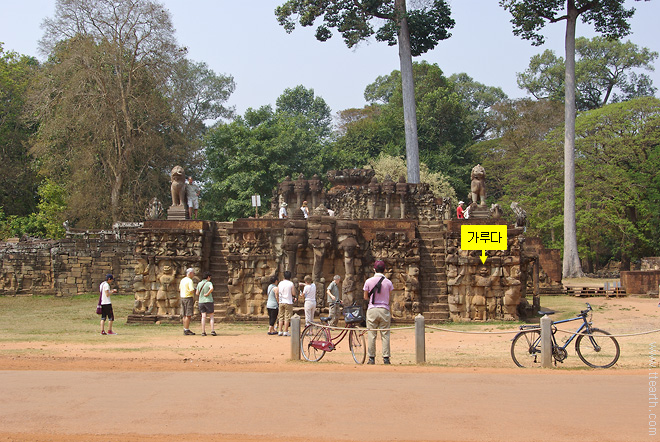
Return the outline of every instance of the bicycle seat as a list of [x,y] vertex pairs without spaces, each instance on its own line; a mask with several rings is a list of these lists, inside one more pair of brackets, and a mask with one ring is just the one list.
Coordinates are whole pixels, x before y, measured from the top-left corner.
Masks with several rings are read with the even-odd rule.
[[321,322],[325,323],[329,322],[332,317],[328,316],[323,316],[319,317],[319,318]]
[[556,313],[555,311],[548,310],[544,311],[539,309],[538,314],[542,316],[545,315],[552,315]]

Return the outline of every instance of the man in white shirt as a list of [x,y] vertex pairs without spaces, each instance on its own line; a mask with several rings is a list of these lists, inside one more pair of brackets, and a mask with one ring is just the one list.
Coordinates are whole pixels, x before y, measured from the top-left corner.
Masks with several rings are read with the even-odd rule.
[[[117,335],[112,329],[112,325],[114,321],[114,315],[111,300],[111,294],[117,292],[116,288],[111,290],[110,285],[114,280],[112,273],[105,276],[105,281],[100,284],[102,314],[100,324],[102,329],[101,331],[101,335]],[[105,332],[105,324],[106,318],[108,321],[108,333]]]
[[284,271],[284,279],[278,284],[279,300],[279,310],[278,315],[279,329],[278,336],[291,336],[288,330],[291,316],[293,311],[293,302],[295,295],[295,290],[293,282],[290,281],[291,275],[291,271]]

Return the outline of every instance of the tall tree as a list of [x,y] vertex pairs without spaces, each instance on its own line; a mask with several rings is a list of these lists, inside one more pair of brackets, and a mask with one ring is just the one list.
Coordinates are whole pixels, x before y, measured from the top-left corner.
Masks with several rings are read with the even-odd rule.
[[575,82],[575,45],[577,20],[580,16],[583,22],[593,24],[597,32],[611,38],[620,38],[631,32],[628,20],[634,13],[634,9],[624,9],[624,0],[500,0],[500,5],[511,13],[514,34],[531,41],[535,45],[543,44],[544,38],[539,32],[546,24],[566,21],[565,48],[565,118],[564,163],[564,235],[563,278],[579,277],[583,275],[578,253],[575,215],[575,121],[576,117]]
[[38,66],[37,61],[33,58],[21,55],[14,52],[5,52],[0,43],[0,112],[0,205],[6,215],[27,215],[36,209],[37,178],[31,165],[31,159],[28,153],[27,146],[29,137],[34,133],[35,128],[31,126],[22,118],[24,105],[27,98],[29,82]]
[[[578,111],[600,108],[610,102],[617,102],[644,96],[653,96],[656,90],[649,76],[635,71],[641,69],[654,71],[653,62],[658,58],[658,53],[628,41],[624,43],[620,41],[597,36],[591,39],[581,37],[576,39],[576,105]],[[565,64],[563,57],[558,57],[551,49],[530,58],[529,67],[522,73],[518,74],[518,86],[538,99],[548,98],[561,101],[565,95],[564,88]]]
[[44,20],[45,33],[40,47],[49,57],[34,93],[35,114],[39,117],[40,126],[33,152],[39,157],[42,171],[67,184],[71,215],[90,225],[107,225],[109,220],[134,219],[140,216],[147,202],[154,194],[161,195],[166,186],[166,171],[179,161],[185,163],[193,153],[182,138],[180,121],[171,110],[178,105],[168,101],[173,74],[186,51],[176,45],[170,14],[160,3],[150,0],[57,0],[54,18]]
[[[404,0],[289,0],[274,10],[279,22],[289,34],[294,30],[297,22],[304,26],[313,26],[317,18],[323,17],[323,23],[316,28],[316,38],[321,41],[327,41],[332,35],[331,28],[338,29],[349,49],[375,34],[377,40],[387,42],[390,46],[398,44],[404,105],[405,138],[408,173],[408,182],[419,183],[419,154],[417,132],[417,123],[413,76],[412,57],[422,54],[434,48],[438,42],[450,37],[448,30],[454,27],[454,22],[450,17],[450,8],[444,0],[421,1],[419,8],[409,9]],[[380,27],[376,30],[373,26],[379,21]]]

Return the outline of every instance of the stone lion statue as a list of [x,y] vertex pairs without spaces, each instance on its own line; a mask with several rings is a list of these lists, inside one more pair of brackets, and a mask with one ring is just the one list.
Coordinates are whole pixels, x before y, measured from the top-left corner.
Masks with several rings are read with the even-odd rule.
[[186,189],[185,176],[184,169],[180,166],[176,165],[172,170],[170,174],[171,178],[171,186],[172,206],[179,206],[185,204],[185,195]]
[[479,164],[472,169],[471,174],[471,198],[473,203],[480,201],[479,205],[484,207],[486,198],[485,181],[485,169]]

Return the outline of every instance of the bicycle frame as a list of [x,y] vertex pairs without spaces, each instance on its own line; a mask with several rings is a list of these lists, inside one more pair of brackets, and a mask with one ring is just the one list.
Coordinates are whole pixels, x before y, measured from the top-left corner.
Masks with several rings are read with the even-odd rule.
[[[313,347],[317,349],[326,351],[330,351],[334,350],[337,346],[347,335],[349,331],[348,329],[343,329],[336,335],[332,337],[332,331],[328,329],[328,333],[329,334],[325,335],[330,337],[329,341],[325,340],[311,341],[310,344]],[[351,326],[347,328],[352,328]]]
[[580,316],[582,315],[576,317],[558,321],[553,321],[552,326],[559,324],[576,321],[579,320],[583,320],[583,322],[579,328],[570,336],[563,346],[558,345],[555,337],[556,329],[552,331],[553,346],[560,347],[558,348],[566,349],[571,342],[572,342],[585,328],[588,334],[591,324],[587,320],[586,316]]

